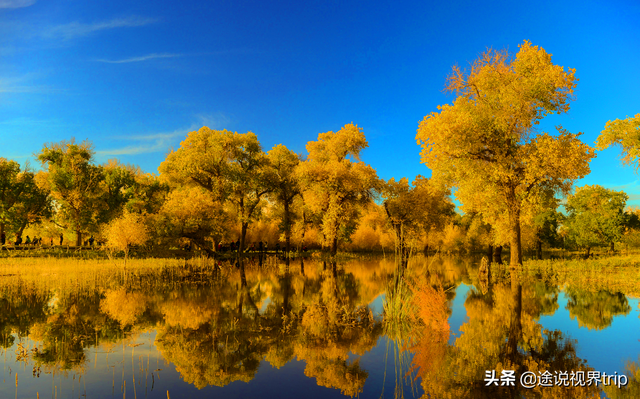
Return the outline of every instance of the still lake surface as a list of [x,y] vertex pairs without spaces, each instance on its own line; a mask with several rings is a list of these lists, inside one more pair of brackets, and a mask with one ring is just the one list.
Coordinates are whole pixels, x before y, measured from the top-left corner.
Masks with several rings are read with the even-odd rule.
[[[412,259],[408,275],[446,289],[450,340],[436,348],[428,336],[411,336],[411,328],[403,334],[385,327],[383,307],[387,286],[394,276],[395,262],[390,258],[354,259],[333,264],[313,259],[287,261],[273,257],[248,259],[242,268],[230,262],[179,270],[167,268],[155,273],[134,272],[99,280],[96,276],[77,277],[75,283],[58,284],[54,276],[38,283],[22,280],[19,275],[0,276],[0,354],[4,361],[0,397],[5,398],[133,398],[370,398],[423,397],[425,389],[436,397],[614,397],[627,391],[614,387],[546,387],[522,388],[519,375],[531,371],[539,377],[546,370],[562,380],[561,372],[599,372],[618,377],[638,362],[640,354],[638,300],[619,292],[552,285],[544,281],[521,283],[506,279],[483,284],[478,277],[478,259],[445,257]],[[508,378],[500,379],[503,370],[515,370],[515,387],[508,386]],[[488,375],[494,371],[499,382],[486,388]]]

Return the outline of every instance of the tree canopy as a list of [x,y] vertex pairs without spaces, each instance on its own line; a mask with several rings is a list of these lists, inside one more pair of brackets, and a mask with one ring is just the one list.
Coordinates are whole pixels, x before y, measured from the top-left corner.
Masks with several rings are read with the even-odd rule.
[[322,133],[318,135],[318,141],[309,142],[306,147],[309,154],[308,159],[300,164],[299,172],[302,183],[305,199],[312,211],[321,214],[321,227],[326,243],[331,243],[331,253],[336,255],[339,230],[355,214],[357,205],[366,203],[372,199],[374,189],[379,185],[376,172],[372,167],[359,160],[359,153],[368,145],[362,129],[353,124],[347,124],[337,132]]
[[90,144],[87,140],[77,145],[73,139],[69,142],[63,141],[56,143],[45,144],[38,157],[39,161],[47,168],[48,172],[44,180],[54,199],[60,206],[61,222],[67,224],[76,234],[76,246],[82,245],[82,232],[91,227],[95,227],[96,219],[100,204],[97,200],[100,195],[100,184],[104,178],[101,168],[92,164],[94,153]]
[[[596,140],[596,149],[603,150],[612,145],[620,145],[622,148],[622,162],[627,165],[636,163],[640,157],[640,114],[637,114],[633,117],[628,117],[623,120],[617,119],[606,123],[605,128]],[[639,165],[635,165],[637,169]]]
[[601,245],[609,245],[614,249],[614,243],[620,240],[624,231],[626,217],[624,211],[628,196],[624,192],[611,190],[598,185],[587,186],[577,188],[575,194],[568,197],[565,207],[568,213],[565,223],[569,230],[569,238],[576,243],[579,247],[586,248],[588,253],[590,248]]
[[171,184],[178,185],[198,186],[207,190],[214,200],[222,204],[229,203],[233,206],[241,226],[240,249],[244,248],[245,236],[249,225],[257,216],[261,201],[271,188],[267,174],[268,158],[261,148],[256,135],[251,132],[242,134],[230,132],[226,130],[217,131],[204,127],[197,131],[190,132],[178,150],[170,152],[159,168],[162,177]]
[[457,188],[455,194],[462,204],[465,211],[475,211],[496,228],[505,228],[511,247],[511,266],[522,265],[520,220],[527,217],[526,209],[536,206],[546,189],[568,195],[573,181],[589,173],[589,161],[595,156],[593,150],[579,139],[579,134],[573,134],[559,127],[556,136],[548,133],[533,134],[541,119],[550,114],[567,112],[577,83],[574,70],[553,64],[549,53],[525,40],[514,58],[506,51],[488,51],[475,61],[468,72],[455,67],[447,82],[446,90],[457,94],[455,102],[437,107],[439,111],[428,114],[420,124],[416,138],[422,149],[422,160],[432,171],[434,181]]

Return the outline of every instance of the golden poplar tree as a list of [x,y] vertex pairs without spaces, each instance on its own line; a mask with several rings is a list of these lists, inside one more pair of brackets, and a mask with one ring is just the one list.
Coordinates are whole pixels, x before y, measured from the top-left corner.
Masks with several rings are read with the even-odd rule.
[[361,129],[353,124],[347,124],[337,132],[320,133],[317,141],[309,142],[306,147],[309,154],[308,159],[300,164],[298,171],[303,189],[303,194],[305,201],[311,210],[320,215],[322,231],[326,242],[331,244],[331,254],[336,255],[339,232],[340,228],[357,213],[356,207],[370,201],[374,190],[379,184],[376,172],[373,168],[359,159],[360,151],[368,146],[366,139]]
[[595,156],[593,149],[579,140],[579,134],[573,134],[559,127],[557,134],[537,133],[535,129],[541,119],[550,114],[567,112],[577,83],[575,70],[552,64],[550,53],[525,41],[514,58],[506,51],[488,51],[476,60],[467,72],[455,66],[447,81],[446,90],[457,94],[455,102],[437,107],[439,111],[428,114],[420,124],[416,139],[422,147],[422,161],[433,171],[432,180],[457,188],[455,195],[463,205],[463,210],[479,212],[485,221],[504,231],[510,245],[512,267],[522,264],[520,222],[530,219],[547,189],[565,195],[571,190],[573,180],[583,177],[590,172],[589,161]]

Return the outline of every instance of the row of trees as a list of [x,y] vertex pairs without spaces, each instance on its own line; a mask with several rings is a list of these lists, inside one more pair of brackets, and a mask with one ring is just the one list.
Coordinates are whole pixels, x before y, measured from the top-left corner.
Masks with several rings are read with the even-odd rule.
[[[380,181],[371,167],[363,164],[350,175],[348,163],[321,164],[317,150],[313,162],[304,161],[281,144],[265,154],[255,150],[260,162],[241,160],[238,165],[218,163],[219,177],[198,175],[199,171],[216,171],[212,165],[196,165],[197,159],[210,163],[213,145],[204,144],[208,138],[220,142],[220,138],[249,138],[257,144],[256,136],[204,129],[193,132],[178,150],[170,154],[161,167],[161,177],[142,173],[138,168],[111,161],[101,166],[93,165],[90,144],[61,143],[45,146],[40,159],[53,160],[48,172],[21,171],[17,162],[0,160],[1,180],[2,231],[21,235],[28,224],[37,224],[38,235],[56,236],[63,231],[75,231],[77,245],[81,244],[83,235],[94,234],[126,250],[129,244],[153,239],[155,243],[171,245],[186,239],[210,251],[213,243],[241,236],[242,246],[251,227],[249,237],[273,241],[281,239],[287,248],[293,239],[295,244],[325,244],[335,252],[339,239],[343,240],[348,249],[381,250],[397,248],[406,258],[410,250],[441,249],[448,252],[463,251],[482,251],[489,247],[498,250],[509,243],[501,240],[500,231],[490,224],[479,213],[455,214],[448,192],[419,175],[410,185],[407,179]],[[627,194],[597,186],[584,186],[568,197],[565,205],[566,215],[557,210],[559,201],[552,197],[546,198],[547,207],[521,226],[522,247],[540,251],[545,247],[590,249],[599,246],[610,246],[612,250],[615,243],[638,244],[638,211],[625,210]],[[354,125],[348,125],[339,135],[362,134]],[[250,174],[231,168],[259,164]],[[375,195],[383,200],[378,203],[372,200]],[[191,143],[196,139],[203,142],[198,146]],[[338,171],[331,181],[331,170]],[[339,188],[350,183],[351,189]],[[359,182],[353,175],[363,177]]]
[[[534,216],[530,223],[522,224],[521,229],[522,248],[536,253],[537,257],[541,258],[543,249],[554,248],[572,250],[585,250],[588,257],[592,248],[607,247],[611,251],[615,250],[616,244],[637,247],[640,242],[639,210],[626,208],[627,194],[621,191],[610,190],[598,185],[578,187],[575,194],[569,195],[563,205],[564,212],[560,211],[557,200],[556,205]],[[482,251],[487,249],[497,257],[505,243],[497,242],[494,229],[483,221],[480,215],[471,213],[454,217],[443,230],[434,235],[434,245],[439,245],[444,252],[475,251]]]
[[[431,180],[419,177],[410,185],[406,179],[381,181],[373,168],[360,160],[359,154],[368,145],[361,128],[349,123],[337,132],[322,133],[307,145],[308,155],[305,159],[279,144],[265,154],[255,134],[212,130],[206,127],[190,133],[177,150],[170,152],[159,168],[159,177],[142,174],[138,169],[112,162],[102,166],[94,165],[90,143],[63,142],[46,145],[37,157],[46,170],[37,174],[21,170],[15,162],[2,160],[0,184],[0,228],[20,235],[27,225],[50,215],[56,228],[75,231],[77,246],[85,233],[100,234],[101,227],[129,211],[146,216],[122,220],[144,221],[156,243],[183,238],[208,251],[212,243],[231,238],[229,231],[237,230],[240,251],[246,248],[247,232],[259,219],[279,220],[278,229],[288,251],[294,234],[304,243],[306,233],[315,229],[317,240],[335,255],[339,241],[348,241],[378,195],[387,230],[392,231],[395,245],[404,257],[408,254],[406,237],[421,237],[423,244],[437,232],[455,231],[453,206],[449,198],[452,188],[466,215],[474,215],[474,227],[486,233],[486,246],[509,246],[512,266],[522,264],[522,231],[533,228],[541,236],[558,234],[557,198],[571,194],[574,181],[587,175],[596,151],[579,139],[581,133],[573,134],[559,126],[557,134],[538,133],[536,127],[546,115],[567,113],[577,82],[574,70],[554,65],[548,52],[525,41],[516,55],[488,50],[465,72],[455,66],[445,89],[457,94],[455,101],[426,116],[418,128],[417,141],[422,147],[422,160],[433,172]],[[621,226],[633,227],[624,216],[625,194],[614,195],[597,188],[583,188],[566,206],[569,216],[562,223],[573,235],[576,245],[587,248],[604,243],[611,245],[619,238]],[[640,153],[640,115],[626,120],[609,122],[596,143],[598,150],[617,143],[623,147],[625,163],[636,162]],[[596,223],[594,203],[613,209],[620,215]],[[139,242],[143,233],[124,241]],[[112,228],[108,231],[139,231],[135,229]]]
[[[390,230],[403,254],[407,253],[406,237],[438,230],[454,212],[448,190],[436,188],[419,175],[411,186],[407,179],[384,181],[378,178],[374,169],[359,159],[360,151],[368,145],[361,128],[349,123],[337,132],[322,133],[307,145],[308,156],[304,159],[281,144],[264,153],[255,134],[212,130],[206,127],[190,133],[177,150],[170,152],[159,168],[160,176],[142,173],[138,168],[112,161],[104,165],[95,165],[90,143],[62,142],[45,145],[38,158],[45,170],[35,173],[29,170],[22,171],[17,163],[0,158],[0,167],[7,171],[0,182],[0,199],[3,231],[20,236],[27,225],[41,222],[46,236],[53,237],[64,231],[74,231],[77,245],[81,245],[88,234],[117,243],[123,248],[132,243],[141,243],[150,238],[157,244],[173,245],[176,240],[186,240],[206,251],[213,251],[217,242],[239,238],[239,251],[247,247],[247,234],[253,224],[261,220],[277,221],[279,237],[288,251],[295,233],[298,243],[304,242],[306,233],[313,230],[314,240],[336,254],[339,241],[348,241],[358,227],[361,216],[377,211],[384,219],[375,228]],[[375,205],[376,196],[382,200],[383,206]]]

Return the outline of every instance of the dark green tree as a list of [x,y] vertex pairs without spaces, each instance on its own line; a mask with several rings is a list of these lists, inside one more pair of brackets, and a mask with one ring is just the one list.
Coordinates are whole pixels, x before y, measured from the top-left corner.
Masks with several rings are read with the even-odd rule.
[[93,164],[93,152],[91,144],[87,141],[77,144],[73,138],[70,142],[64,141],[46,144],[38,155],[38,159],[47,170],[47,174],[43,182],[50,191],[52,196],[58,207],[57,220],[61,226],[73,230],[76,234],[76,245],[81,246],[83,232],[96,229],[97,217],[102,204],[100,200],[101,192],[101,184],[104,179],[102,168]]
[[625,220],[624,210],[628,197],[625,192],[610,190],[598,185],[592,186],[584,186],[577,189],[575,194],[568,197],[565,207],[568,213],[565,224],[569,231],[569,237],[578,247],[585,248],[588,256],[591,248],[601,245],[609,245],[613,252],[615,242],[620,241],[624,230]]

